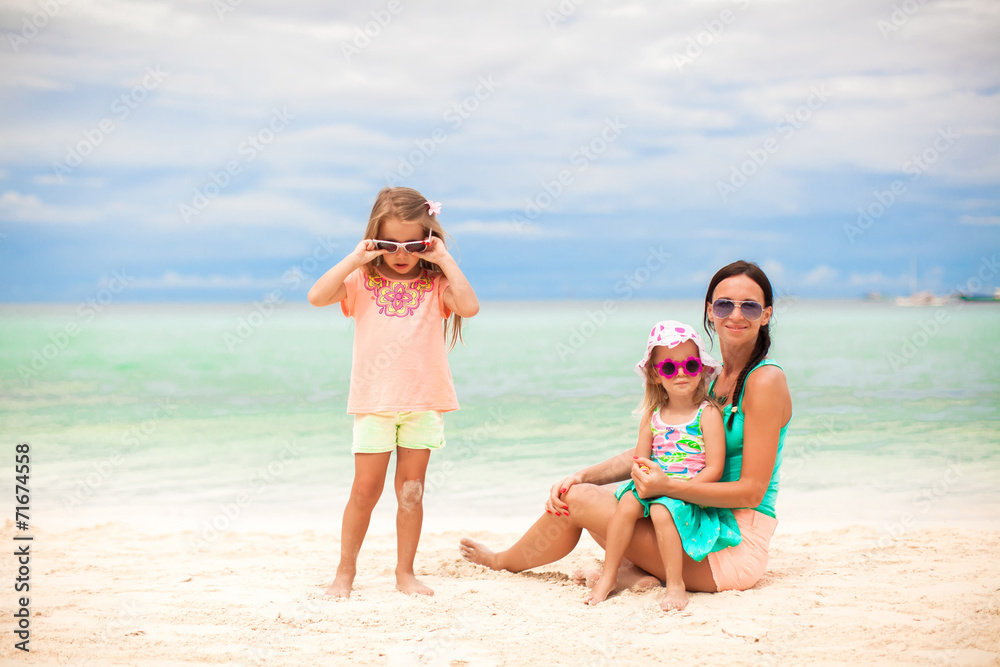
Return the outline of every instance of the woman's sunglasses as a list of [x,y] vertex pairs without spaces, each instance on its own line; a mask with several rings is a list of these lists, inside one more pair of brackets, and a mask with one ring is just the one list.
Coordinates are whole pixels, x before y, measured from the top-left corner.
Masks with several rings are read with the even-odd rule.
[[750,321],[756,321],[762,316],[763,310],[763,306],[759,303],[755,301],[735,301],[728,299],[717,299],[712,304],[712,311],[715,317],[722,318],[729,317],[738,306],[744,318]]
[[426,240],[407,242],[402,243],[391,241],[373,239],[376,250],[386,250],[388,254],[396,253],[401,248],[411,254],[424,252],[428,249],[434,232],[430,231]]
[[695,356],[691,356],[679,364],[671,359],[667,359],[655,367],[663,377],[670,379],[674,378],[682,370],[689,376],[696,376],[701,373],[703,366],[701,359]]

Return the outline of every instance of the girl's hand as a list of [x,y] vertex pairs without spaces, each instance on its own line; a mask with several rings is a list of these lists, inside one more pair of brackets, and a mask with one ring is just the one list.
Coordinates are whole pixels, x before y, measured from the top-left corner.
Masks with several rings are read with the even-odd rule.
[[439,265],[453,258],[448,251],[443,240],[437,237],[432,237],[428,249],[416,256],[429,262]]
[[673,480],[665,474],[659,465],[644,457],[634,457],[632,466],[631,476],[635,484],[636,493],[643,499],[668,495],[670,486]]
[[362,239],[351,253],[362,265],[380,256],[385,255],[387,251],[375,249],[373,240],[369,239]]
[[568,506],[563,497],[574,484],[582,483],[578,473],[574,474],[558,482],[551,487],[550,491],[550,495],[546,502],[545,507],[547,513],[554,514],[558,516],[569,516]]

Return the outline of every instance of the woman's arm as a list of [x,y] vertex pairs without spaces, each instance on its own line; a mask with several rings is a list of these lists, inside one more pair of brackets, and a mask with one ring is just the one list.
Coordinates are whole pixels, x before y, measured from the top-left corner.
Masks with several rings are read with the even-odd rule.
[[347,289],[344,283],[345,279],[355,270],[375,258],[385,254],[386,250],[368,250],[368,239],[363,239],[351,253],[319,278],[308,293],[308,299],[311,304],[318,307],[326,306],[342,301],[347,295]]
[[762,501],[772,476],[780,432],[791,416],[791,400],[784,374],[781,369],[774,366],[765,366],[752,373],[745,384],[743,410],[745,416],[743,457],[740,477],[737,481],[706,484],[692,484],[669,478],[656,467],[652,468],[649,475],[644,474],[638,466],[642,459],[633,464],[632,473],[640,497],[647,498],[665,495],[692,503],[714,507],[731,508],[757,507]]
[[701,428],[703,437],[706,462],[704,468],[688,480],[688,482],[708,483],[717,482],[723,474],[725,461],[725,430],[721,412],[714,405],[708,405],[703,410],[701,416]]
[[625,451],[602,462],[583,469],[561,480],[552,486],[546,505],[546,511],[560,515],[568,509],[562,498],[574,484],[585,483],[600,485],[622,481],[628,478],[633,462],[643,452],[642,456],[647,457],[651,454],[652,442],[652,433],[650,427],[650,415],[646,415],[641,422],[636,448]]
[[423,259],[439,266],[447,279],[449,283],[442,296],[445,306],[454,313],[464,318],[474,317],[479,312],[479,303],[474,290],[454,259],[447,250],[442,239],[434,237],[428,250],[419,256]]
[[557,514],[565,513],[568,508],[562,497],[575,484],[587,483],[597,485],[601,485],[627,479],[633,462],[635,458],[635,449],[631,448],[602,462],[583,469],[559,481],[551,487],[549,496],[545,505],[546,511]]

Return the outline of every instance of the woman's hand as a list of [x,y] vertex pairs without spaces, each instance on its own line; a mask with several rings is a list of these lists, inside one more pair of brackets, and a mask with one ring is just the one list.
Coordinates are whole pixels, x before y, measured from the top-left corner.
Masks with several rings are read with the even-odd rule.
[[575,473],[553,485],[550,490],[550,495],[546,502],[545,506],[546,512],[558,516],[569,516],[568,506],[563,497],[574,484],[583,483],[579,473]]
[[635,484],[635,488],[640,498],[644,499],[670,495],[671,486],[676,482],[663,472],[659,465],[644,457],[634,457],[631,472],[631,477]]

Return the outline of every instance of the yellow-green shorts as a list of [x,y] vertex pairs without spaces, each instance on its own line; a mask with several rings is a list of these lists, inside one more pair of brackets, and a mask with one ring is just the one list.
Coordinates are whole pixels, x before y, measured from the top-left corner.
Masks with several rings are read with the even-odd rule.
[[439,449],[445,445],[442,413],[438,411],[417,411],[415,412],[385,412],[356,414],[354,419],[352,453],[382,453],[394,451],[397,446],[410,449]]

